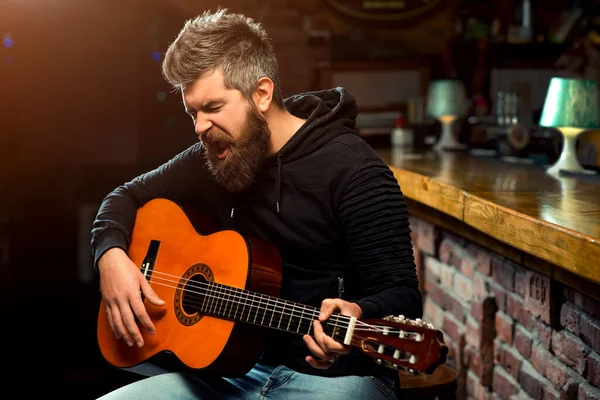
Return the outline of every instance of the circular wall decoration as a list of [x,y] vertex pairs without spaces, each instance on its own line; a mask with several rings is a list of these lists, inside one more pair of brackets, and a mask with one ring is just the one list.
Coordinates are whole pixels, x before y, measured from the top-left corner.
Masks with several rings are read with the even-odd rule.
[[441,4],[441,0],[326,0],[334,9],[343,14],[359,19],[373,21],[396,21],[403,20],[415,17],[433,9]]

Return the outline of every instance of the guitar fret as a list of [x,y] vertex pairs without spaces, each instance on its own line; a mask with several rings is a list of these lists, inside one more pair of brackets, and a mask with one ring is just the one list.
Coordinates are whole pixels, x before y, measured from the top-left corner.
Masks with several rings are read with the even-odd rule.
[[214,307],[214,303],[216,298],[215,293],[215,286],[213,283],[211,286],[211,290],[210,297],[211,295],[210,302],[207,312],[208,310],[208,314],[212,314],[212,308]]
[[[232,291],[232,293],[233,293],[231,302],[230,313],[230,317],[232,312],[233,312],[233,316],[229,318],[236,320],[237,316],[237,306],[239,303],[239,299],[241,295],[241,291],[237,288]],[[236,305],[235,311],[234,309],[234,305]]]
[[[240,302],[239,299],[236,302],[236,307],[234,313],[234,320],[236,320],[238,319],[237,314]],[[240,290],[236,291],[241,295],[243,295],[242,291]]]
[[227,317],[227,307],[229,303],[229,298],[231,290],[227,290],[226,288],[222,288],[224,289],[224,294],[223,298],[224,302],[224,308],[222,316],[225,317]]
[[[199,308],[200,313],[203,313],[204,308],[206,301],[206,299],[207,295],[206,290],[200,289],[201,293],[202,298],[203,296],[202,303]],[[203,292],[205,293],[202,293]]]
[[[238,289],[234,289],[230,291],[231,295],[229,307],[229,313],[227,314],[231,320],[232,319],[235,320],[235,313],[233,310],[233,305],[236,304],[237,304],[238,293],[239,293]],[[231,314],[233,311],[233,317]]]
[[228,307],[230,307],[231,301],[231,294],[232,290],[228,290],[224,288],[224,299],[225,303],[224,306],[223,315],[226,319],[228,316]]
[[295,310],[295,305],[294,307],[293,305],[292,310],[289,315],[289,319],[286,329],[287,330],[289,331],[290,325],[292,321],[294,312]]
[[258,311],[258,307],[256,303],[256,297],[254,294],[252,297],[252,301],[251,312],[250,311],[251,317],[253,312],[254,314],[254,319],[256,319],[256,316]]
[[217,314],[218,315],[224,315],[222,314],[221,314],[221,310],[223,306],[224,299],[223,295],[225,294],[220,292],[221,296],[219,300],[220,300],[219,307]]
[[271,298],[270,301],[269,306],[268,308],[271,314],[270,313],[269,323],[269,327],[272,327],[273,318],[274,318],[277,308],[277,299],[275,299]]
[[274,302],[275,303],[273,307],[269,324],[269,327],[272,327],[273,316],[275,315],[276,305],[277,307],[277,302],[278,302],[276,298]]
[[263,321],[265,316],[268,304],[268,297],[265,297],[261,294],[259,297],[259,301],[261,305],[259,312],[260,312],[260,318],[257,323],[258,325],[262,325],[262,321]]
[[242,320],[244,316],[245,312],[246,305],[247,301],[247,296],[248,298],[247,294],[245,297],[244,295],[244,303],[240,317],[240,320]]
[[253,310],[254,304],[254,299],[249,296],[248,300],[249,300],[247,315],[246,320],[248,323],[252,317]]
[[219,308],[215,307],[215,315],[220,316],[221,314],[221,312],[220,312],[223,305],[223,288],[219,285],[217,285],[219,292],[218,290],[218,295],[216,298],[216,303],[218,307]]
[[332,334],[330,336],[335,339],[336,329],[337,331],[338,326],[337,326],[339,321],[339,317],[336,316],[336,319],[333,327]]
[[259,300],[257,311],[254,316],[254,323],[256,323],[256,319],[260,310],[261,310],[261,305],[262,295],[261,297],[260,295]]
[[[283,311],[280,311],[280,317],[278,325],[278,329],[280,329],[281,323],[283,316]],[[284,303],[283,310],[285,310],[287,302],[287,301],[284,300]]]
[[344,341],[348,332],[349,318],[346,318],[346,322],[339,330],[339,335],[341,339],[342,343]]
[[211,283],[207,282],[206,287],[202,309],[203,313],[206,314],[207,312],[207,307],[210,302],[210,284]]
[[254,318],[254,322],[252,323],[256,324],[257,318],[259,321],[259,315],[263,310],[262,301],[262,297],[257,295],[256,294],[255,298],[258,302],[255,313]]
[[208,293],[207,295],[208,289],[208,284],[207,286],[206,284],[207,288],[204,290],[202,303],[199,309],[199,310],[201,313],[205,313],[204,311],[206,300]]
[[318,314],[316,309],[314,309],[313,313],[313,317],[309,324],[309,327],[307,333],[309,335],[311,334],[311,330],[313,327],[313,321]]
[[298,325],[296,332],[299,333],[299,331],[301,324],[303,320],[303,317],[306,307],[304,304],[303,307],[301,315],[299,320]]
[[214,294],[215,292],[214,303],[214,308],[212,312],[213,315],[218,315],[218,310],[220,303],[220,295],[219,286],[217,285],[215,285],[215,289]]
[[[263,325],[264,323],[264,319],[268,308],[268,304],[269,300],[267,296],[267,301],[264,308],[262,317],[261,322],[260,324]],[[261,298],[262,300],[263,296],[261,293]]]
[[230,291],[230,301],[228,314],[227,314],[230,319],[232,319],[232,315],[231,314],[233,310],[233,307],[236,301],[237,289],[234,289]]
[[210,295],[210,299],[209,304],[207,310],[206,310],[208,314],[211,314],[212,307],[215,299],[214,290],[214,283],[212,283],[210,284],[211,288]]

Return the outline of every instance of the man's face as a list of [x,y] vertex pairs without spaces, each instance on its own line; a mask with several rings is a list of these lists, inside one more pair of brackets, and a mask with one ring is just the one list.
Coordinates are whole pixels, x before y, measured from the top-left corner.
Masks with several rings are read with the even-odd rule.
[[222,72],[218,71],[203,75],[183,91],[183,100],[187,113],[191,115],[194,121],[196,133],[206,148],[206,161],[208,166],[218,183],[225,187],[228,191],[237,192],[244,190],[251,184],[260,165],[269,152],[270,146],[270,132],[266,121],[253,104],[249,103],[238,90],[225,88]]

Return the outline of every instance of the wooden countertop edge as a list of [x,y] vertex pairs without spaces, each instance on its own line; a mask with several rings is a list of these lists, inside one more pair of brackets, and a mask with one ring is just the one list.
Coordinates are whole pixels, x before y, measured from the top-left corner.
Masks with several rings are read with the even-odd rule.
[[[577,275],[595,282],[600,283],[600,270],[594,267],[600,264],[600,244],[593,238],[578,232],[567,229],[546,221],[540,220],[471,194],[466,193],[465,210],[463,222],[503,242],[556,265]],[[476,211],[477,207],[486,207],[492,215],[488,216]]]
[[600,284],[600,269],[596,267],[600,264],[600,241],[587,235],[521,213],[483,198],[454,186],[415,172],[396,167],[390,166],[405,196],[458,219],[468,225],[502,242],[554,264],[576,275]]
[[464,204],[464,192],[454,186],[414,172],[392,167],[391,169],[399,183],[402,191],[404,195],[456,218],[463,220]]

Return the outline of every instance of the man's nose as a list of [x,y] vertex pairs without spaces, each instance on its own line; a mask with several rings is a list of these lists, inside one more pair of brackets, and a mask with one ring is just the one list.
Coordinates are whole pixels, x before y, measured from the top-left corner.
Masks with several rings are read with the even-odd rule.
[[198,136],[200,136],[204,133],[208,131],[212,126],[212,122],[210,120],[200,113],[197,113],[195,124],[195,131]]

